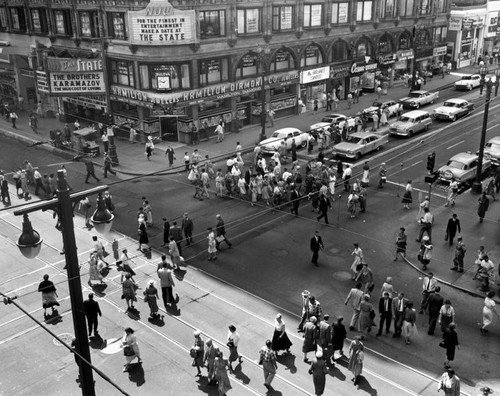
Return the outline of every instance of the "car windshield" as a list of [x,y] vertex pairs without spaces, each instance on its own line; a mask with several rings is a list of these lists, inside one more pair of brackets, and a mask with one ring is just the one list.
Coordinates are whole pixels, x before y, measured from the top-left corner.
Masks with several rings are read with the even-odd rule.
[[408,117],[403,115],[403,117],[402,115],[399,119],[399,121],[404,122],[411,122],[412,120],[412,119]]
[[357,137],[351,137],[350,142],[350,143],[357,144],[361,143],[363,140],[363,138]]
[[376,101],[374,101],[372,105],[372,106],[376,107],[380,107],[382,106],[382,102]]
[[419,98],[421,95],[421,93],[415,92],[410,92],[409,95],[410,98]]
[[444,103],[444,107],[459,107],[459,104],[454,102],[450,102],[448,101]]
[[333,121],[333,118],[328,116],[329,117],[323,117],[321,120],[321,122],[325,122],[330,123]]
[[455,160],[450,160],[447,165],[450,167],[463,170],[467,166],[463,163]]
[[278,132],[274,132],[271,136],[271,138],[280,138],[282,137],[280,133]]
[[485,147],[498,151],[500,151],[500,144],[492,143],[486,143]]
[[462,77],[462,80],[471,80],[472,78],[472,76],[466,76]]

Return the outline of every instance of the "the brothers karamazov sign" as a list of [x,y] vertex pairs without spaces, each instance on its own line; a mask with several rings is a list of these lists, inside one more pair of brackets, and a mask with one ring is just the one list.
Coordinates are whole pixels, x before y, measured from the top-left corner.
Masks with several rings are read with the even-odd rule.
[[69,96],[92,95],[101,95],[106,92],[104,81],[102,59],[98,58],[91,59],[47,57],[47,69],[49,77],[49,88],[51,95]]

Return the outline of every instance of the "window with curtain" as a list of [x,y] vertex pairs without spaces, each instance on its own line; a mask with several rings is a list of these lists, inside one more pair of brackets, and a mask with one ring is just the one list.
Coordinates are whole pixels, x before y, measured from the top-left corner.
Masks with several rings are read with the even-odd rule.
[[247,54],[242,57],[237,66],[236,71],[236,77],[239,78],[243,77],[254,76],[262,72],[262,64],[259,60],[258,56],[253,54]]
[[332,6],[332,16],[331,23],[334,24],[339,24],[348,23],[349,7],[349,3],[347,2],[341,2],[339,3],[333,3]]
[[434,36],[436,40],[437,44],[446,40],[447,32],[447,27],[445,26],[441,26],[443,27],[439,27],[435,28],[434,32]]
[[309,45],[305,50],[304,56],[302,57],[301,62],[301,67],[308,66],[319,65],[323,63],[323,57],[321,51],[319,47],[315,45]]
[[199,11],[200,25],[200,34],[201,38],[221,37],[226,35],[225,14],[225,10],[216,10],[212,11]]
[[135,87],[134,76],[133,64],[132,62],[112,60],[111,65],[112,83],[126,86]]
[[189,64],[143,64],[139,66],[139,72],[141,84],[141,88],[146,90],[167,91],[183,89],[188,89],[191,87],[189,75]]
[[272,10],[272,31],[285,31],[293,29],[294,25],[293,26],[294,14],[294,7],[290,6],[275,6]]
[[56,10],[54,12],[55,26],[56,34],[68,36],[72,34],[71,17],[69,10]]
[[99,37],[99,26],[98,13],[91,11],[82,11],[84,12],[79,12],[80,24],[81,33],[82,37]]
[[368,22],[372,20],[372,15],[373,1],[369,0],[370,1],[358,1],[357,4],[356,21],[359,22]]
[[275,54],[271,62],[271,71],[273,72],[280,71],[291,70],[295,69],[295,63],[294,59],[292,55],[289,51],[283,49],[279,49]]
[[254,8],[250,9],[237,9],[237,22],[238,34],[248,34],[259,33],[261,30],[261,17],[260,19],[261,10],[258,8]]
[[322,26],[322,4],[305,4],[304,7],[304,27],[318,27]]
[[125,13],[115,12],[110,12],[106,15],[108,15],[108,20],[109,36],[115,39],[122,40],[127,40],[127,35],[125,21]]
[[10,8],[10,11],[12,23],[12,28],[15,30],[22,31],[26,31],[26,19],[25,17],[24,8],[20,7],[16,7],[14,8]]
[[382,7],[381,17],[387,19],[394,18],[396,13],[396,11],[395,0],[382,0]]
[[349,58],[349,49],[347,44],[343,41],[338,41],[333,44],[331,53],[331,57],[330,61],[333,62],[337,62],[341,61],[346,60]]
[[42,33],[47,33],[48,31],[48,27],[46,9],[40,8],[42,9],[30,9],[32,25],[32,27],[35,32]]
[[7,21],[7,13],[5,8],[4,7],[0,7],[0,28],[1,30],[5,30],[8,26]]
[[398,43],[398,49],[402,50],[405,49],[410,49],[411,47],[411,38],[409,34],[407,33],[400,35],[400,37]]
[[228,80],[228,62],[227,58],[223,58],[219,59],[213,59],[201,60],[199,63],[199,71],[200,85],[205,86],[211,84],[220,83]]
[[414,14],[413,13],[414,0],[401,0],[401,5],[400,16],[405,17],[410,17]]

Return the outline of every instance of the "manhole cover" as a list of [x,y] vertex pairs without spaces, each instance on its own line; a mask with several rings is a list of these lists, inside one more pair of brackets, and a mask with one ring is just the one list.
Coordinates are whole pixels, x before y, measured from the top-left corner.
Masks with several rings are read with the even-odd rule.
[[352,279],[352,273],[344,271],[337,271],[339,272],[334,272],[332,275],[334,279],[343,281]]
[[[74,337],[74,335],[70,333],[63,333],[58,336],[58,337],[67,344],[70,345]],[[62,346],[62,345],[55,337],[53,340],[54,345],[58,346]]]
[[105,347],[101,349],[101,352],[105,354],[114,354],[118,353],[122,351],[121,344],[121,338],[112,338],[105,341],[106,345]]
[[333,254],[337,254],[339,253],[339,249],[334,247],[330,249],[328,249],[329,254],[330,253]]
[[129,204],[126,202],[119,202],[115,204],[115,207],[118,208],[123,208],[128,206]]
[[276,257],[283,257],[287,255],[288,255],[288,251],[285,249],[278,249],[273,251],[272,250],[272,255]]

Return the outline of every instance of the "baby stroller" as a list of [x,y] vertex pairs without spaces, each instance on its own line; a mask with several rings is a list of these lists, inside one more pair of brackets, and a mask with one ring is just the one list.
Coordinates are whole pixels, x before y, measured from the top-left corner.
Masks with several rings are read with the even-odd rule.
[[72,147],[72,142],[65,139],[61,130],[57,129],[58,130],[50,130],[50,143],[55,147],[61,149],[65,149],[70,150]]

